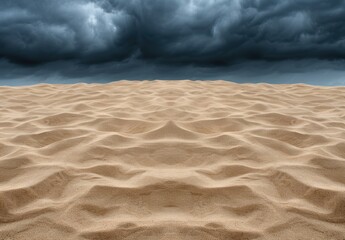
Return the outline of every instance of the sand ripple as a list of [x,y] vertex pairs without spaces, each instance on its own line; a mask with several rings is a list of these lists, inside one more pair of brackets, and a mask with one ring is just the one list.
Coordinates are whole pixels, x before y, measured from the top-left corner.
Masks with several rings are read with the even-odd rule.
[[0,240],[59,240],[63,239],[98,240],[162,240],[193,240],[304,239],[322,239],[345,240],[345,88],[314,87],[303,85],[242,85],[220,81],[207,82],[195,81],[123,81],[109,84],[39,85],[28,87],[0,87]]

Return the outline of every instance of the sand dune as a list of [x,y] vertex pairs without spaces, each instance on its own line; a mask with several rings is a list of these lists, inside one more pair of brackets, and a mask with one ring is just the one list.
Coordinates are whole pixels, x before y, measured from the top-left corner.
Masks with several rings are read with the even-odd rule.
[[0,87],[0,240],[123,240],[191,240],[306,239],[322,239],[345,240],[345,87],[315,87],[304,85],[237,84],[221,81],[121,81],[108,84],[42,85],[27,87]]

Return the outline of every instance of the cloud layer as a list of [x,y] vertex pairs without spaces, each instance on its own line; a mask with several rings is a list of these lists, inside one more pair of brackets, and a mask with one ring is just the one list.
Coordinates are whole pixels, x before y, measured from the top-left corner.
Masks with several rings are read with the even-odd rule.
[[259,60],[267,61],[313,59],[340,60],[345,59],[345,0],[320,1],[316,0],[287,0],[281,1],[269,0],[73,0],[0,0],[0,58],[19,64],[37,64],[58,61],[72,61],[87,64],[128,61],[157,62],[171,64],[189,64],[225,66],[240,62]]

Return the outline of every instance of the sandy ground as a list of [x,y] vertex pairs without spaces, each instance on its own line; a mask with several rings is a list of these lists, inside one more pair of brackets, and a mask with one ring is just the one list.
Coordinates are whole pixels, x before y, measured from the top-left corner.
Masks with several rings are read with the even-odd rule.
[[42,85],[27,87],[0,87],[0,240],[7,240],[162,240],[243,240],[254,239],[345,240],[345,88],[314,87],[305,85],[244,85],[220,81],[149,81],[135,82],[121,81],[112,84]]

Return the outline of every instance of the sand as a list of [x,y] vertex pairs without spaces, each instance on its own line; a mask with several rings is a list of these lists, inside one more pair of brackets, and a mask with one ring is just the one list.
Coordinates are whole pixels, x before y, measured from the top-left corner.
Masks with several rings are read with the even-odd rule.
[[108,84],[49,85],[45,84],[26,87],[0,87],[0,240],[134,240],[187,240],[310,239],[345,240],[345,87],[319,87],[303,85],[236,84],[222,81],[121,81]]

